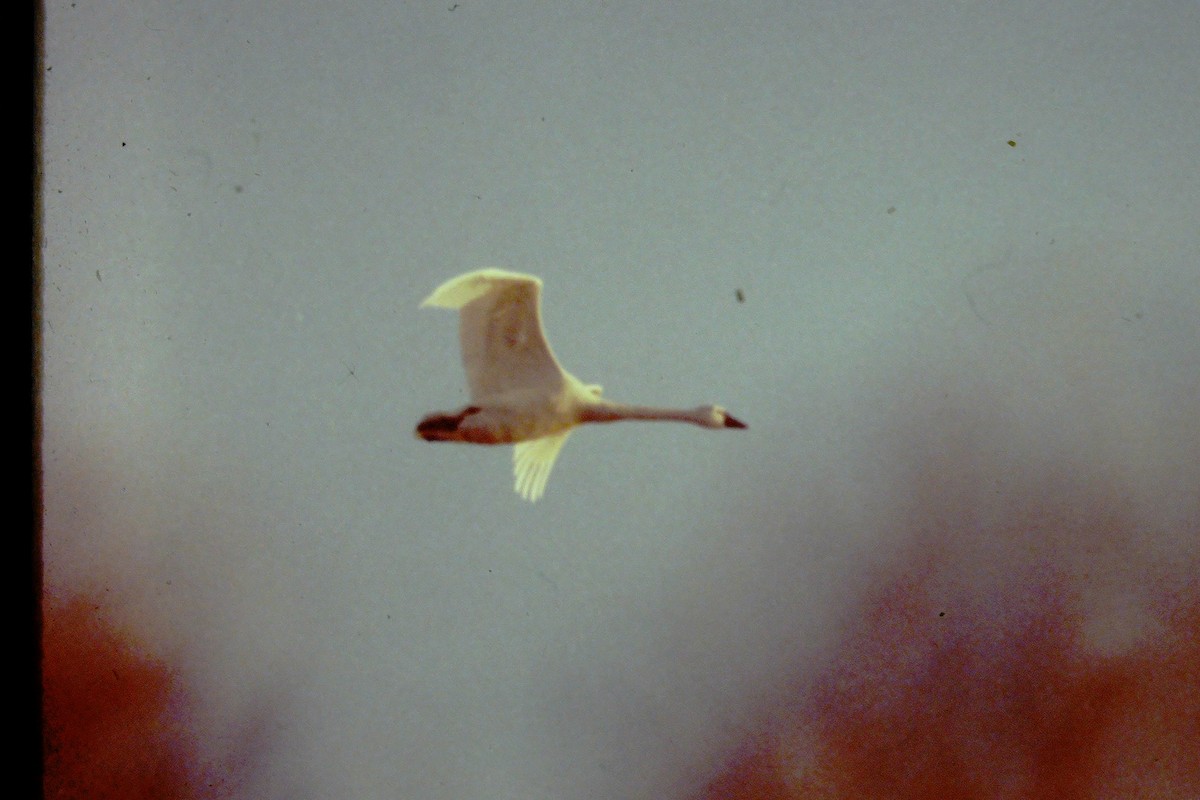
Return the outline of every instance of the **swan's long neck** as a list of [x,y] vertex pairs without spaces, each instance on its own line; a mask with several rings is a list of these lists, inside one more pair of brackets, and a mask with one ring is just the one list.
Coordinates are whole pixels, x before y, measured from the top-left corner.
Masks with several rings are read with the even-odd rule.
[[702,426],[709,426],[709,410],[703,407],[695,409],[681,409],[634,405],[605,401],[600,401],[586,405],[581,414],[580,421],[584,423],[605,423],[626,420],[655,421],[669,421],[684,422]]

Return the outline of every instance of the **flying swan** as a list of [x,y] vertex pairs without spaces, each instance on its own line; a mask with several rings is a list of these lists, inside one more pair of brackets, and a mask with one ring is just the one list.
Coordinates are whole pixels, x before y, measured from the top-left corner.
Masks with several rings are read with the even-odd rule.
[[462,356],[472,403],[459,411],[430,413],[417,424],[415,435],[427,441],[449,441],[479,444],[514,444],[513,461],[516,492],[531,503],[542,497],[554,461],[572,429],[580,424],[613,422],[621,420],[657,420],[685,422],[712,429],[748,427],[718,406],[677,409],[628,405],[601,398],[601,386],[584,384],[561,367],[546,341],[540,310],[542,281],[535,276],[491,268],[467,273],[443,283],[420,306],[459,309]]

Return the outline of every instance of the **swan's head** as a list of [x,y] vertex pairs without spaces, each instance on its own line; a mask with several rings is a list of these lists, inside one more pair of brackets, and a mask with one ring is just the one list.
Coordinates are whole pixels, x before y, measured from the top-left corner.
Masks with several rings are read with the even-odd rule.
[[707,407],[702,407],[696,411],[705,419],[705,426],[715,428],[726,428],[745,429],[749,427],[746,424],[732,416],[722,406],[711,406]]

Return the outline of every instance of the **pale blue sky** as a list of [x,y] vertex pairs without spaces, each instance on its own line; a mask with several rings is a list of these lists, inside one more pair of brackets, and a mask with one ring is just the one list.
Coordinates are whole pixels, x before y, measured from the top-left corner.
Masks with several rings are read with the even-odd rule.
[[[1027,469],[1078,458],[1134,496],[1149,516],[1146,552],[1155,563],[1195,559],[1198,544],[1171,526],[1196,508],[1200,390],[1199,10],[1194,2],[792,3],[175,3],[134,1],[119,4],[47,3],[44,161],[45,551],[49,591],[103,588],[116,616],[144,633],[192,675],[217,757],[252,719],[264,729],[247,797],[478,798],[682,797],[711,773],[759,709],[818,669],[863,584],[895,545],[887,524],[909,506],[901,480],[914,453],[956,434],[981,444],[980,461]],[[620,400],[669,405],[723,404],[751,427],[743,434],[638,424],[579,431],[563,450],[543,500],[531,507],[513,494],[508,450],[428,445],[410,434],[419,416],[466,401],[453,314],[416,307],[445,278],[488,265],[541,275],[549,339],[566,368]]]

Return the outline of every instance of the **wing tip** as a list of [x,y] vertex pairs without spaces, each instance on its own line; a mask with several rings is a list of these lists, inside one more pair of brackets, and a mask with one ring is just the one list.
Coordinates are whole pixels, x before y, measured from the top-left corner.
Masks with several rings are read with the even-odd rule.
[[434,307],[452,309],[460,308],[488,292],[496,282],[505,281],[524,282],[531,283],[540,289],[542,285],[541,279],[535,276],[496,268],[485,268],[459,275],[444,282],[419,304],[418,308]]
[[530,503],[534,503],[544,495],[548,479],[558,455],[570,432],[569,429],[560,433],[517,443],[513,451],[514,492]]

